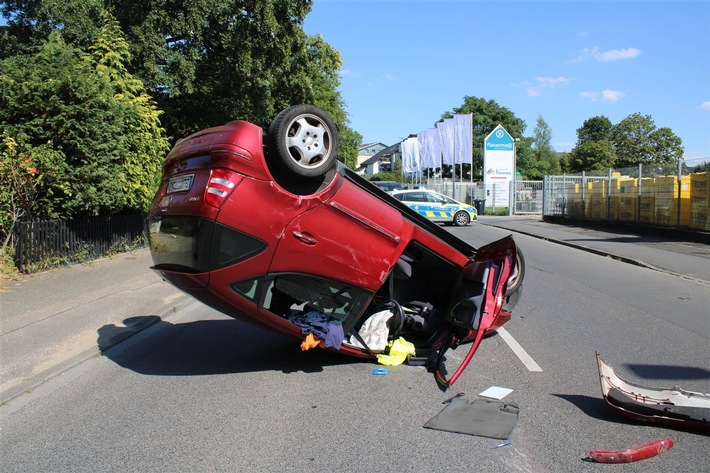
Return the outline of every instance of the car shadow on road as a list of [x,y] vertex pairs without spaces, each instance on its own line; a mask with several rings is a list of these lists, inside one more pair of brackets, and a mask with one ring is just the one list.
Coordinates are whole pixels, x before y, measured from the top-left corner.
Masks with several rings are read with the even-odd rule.
[[[318,373],[326,366],[368,362],[318,348],[303,352],[298,341],[277,333],[264,330],[235,319],[209,320],[172,324],[152,315],[131,318],[124,321],[125,328],[107,324],[98,330],[98,346],[104,356],[121,366],[141,374],[159,376],[196,376],[220,374],[270,371]],[[138,334],[134,327],[149,324],[151,334],[148,338],[136,342],[130,338]]]
[[584,395],[566,394],[552,394],[552,396],[565,400],[574,405],[586,415],[593,418],[606,421],[617,421],[618,419],[613,412],[611,412],[603,399]]
[[636,364],[627,364],[626,366],[640,378],[649,379],[665,380],[670,384],[674,383],[677,384],[679,380],[710,380],[710,371],[704,368],[672,365]]

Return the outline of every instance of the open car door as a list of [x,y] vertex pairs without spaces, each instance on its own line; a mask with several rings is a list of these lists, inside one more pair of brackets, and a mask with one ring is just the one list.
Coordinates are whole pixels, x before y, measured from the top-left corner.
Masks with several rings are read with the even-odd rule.
[[[451,325],[436,362],[435,375],[438,382],[445,387],[451,386],[464,370],[477,350],[484,335],[502,325],[505,318],[510,318],[511,314],[504,306],[508,297],[512,296],[509,286],[516,291],[520,290],[520,286],[512,287],[513,277],[516,272],[517,249],[511,235],[478,249],[472,261],[463,268],[452,294],[447,312],[447,320]],[[450,348],[472,340],[472,344],[468,353],[453,375],[448,379],[442,372],[442,364],[445,352]]]

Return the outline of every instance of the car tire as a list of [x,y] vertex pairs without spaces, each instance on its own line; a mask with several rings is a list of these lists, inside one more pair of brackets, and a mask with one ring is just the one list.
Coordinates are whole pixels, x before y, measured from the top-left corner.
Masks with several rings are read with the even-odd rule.
[[516,293],[520,288],[522,284],[524,278],[525,272],[525,260],[522,251],[517,247],[516,256],[516,263],[514,267],[513,272],[508,280],[508,284],[506,289],[505,296],[508,297]]
[[462,210],[455,213],[453,220],[453,223],[457,226],[465,226],[469,224],[471,220],[470,215],[465,211]]
[[314,179],[325,175],[336,163],[339,144],[339,138],[336,126],[327,113],[319,108],[312,105],[297,105],[288,108],[279,113],[270,126],[267,135],[267,146],[269,157],[273,164],[293,178],[301,180]]

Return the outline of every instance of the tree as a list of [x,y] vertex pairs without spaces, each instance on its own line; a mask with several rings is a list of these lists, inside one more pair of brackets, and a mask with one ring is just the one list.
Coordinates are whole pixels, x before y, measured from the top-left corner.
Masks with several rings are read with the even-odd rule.
[[516,144],[516,150],[515,154],[516,162],[516,172],[519,172],[524,179],[533,179],[533,176],[545,175],[537,168],[537,160],[533,146],[534,138],[530,137],[522,137]]
[[655,129],[649,136],[651,142],[652,148],[653,161],[659,163],[676,163],[682,161],[684,150],[681,139],[673,133],[671,129],[666,127]]
[[655,124],[650,116],[643,116],[637,112],[625,118],[619,123],[613,127],[610,135],[617,157],[617,167],[628,167],[640,164],[647,164],[651,162],[653,152],[650,137],[651,132],[655,129]]
[[530,163],[530,168],[521,168],[521,173],[525,171],[525,176],[530,179],[540,179],[546,175],[550,175],[559,174],[561,169],[558,155],[551,146],[552,131],[542,117],[538,116],[535,128],[533,132],[533,151],[534,161]]
[[[494,101],[465,95],[463,104],[459,107],[454,108],[452,112],[446,112],[441,116],[441,120],[451,117],[455,114],[472,114],[473,140],[473,178],[482,179],[483,155],[483,147],[485,138],[496,126],[501,125],[514,137],[522,137],[526,126],[525,122],[517,117],[508,109],[499,105]],[[464,172],[468,166],[464,165]]]
[[88,47],[98,32],[100,23],[99,19],[104,7],[102,0],[11,0],[0,3],[0,12],[7,21],[7,25],[3,29],[4,34],[0,34],[0,58],[4,59],[17,54],[30,54],[48,40],[50,35],[53,31],[61,30],[65,42],[72,46],[80,48]]
[[596,141],[609,140],[611,131],[613,126],[610,120],[605,116],[596,116],[586,120],[581,127],[576,130],[577,138],[577,146],[590,141]]
[[682,158],[683,153],[682,140],[678,137],[668,128],[657,129],[653,120],[649,115],[643,116],[638,113],[633,113],[612,128],[610,136],[617,156],[617,167],[627,167],[639,165],[657,165],[662,166],[676,162]]
[[64,174],[42,184],[42,192],[52,193],[52,201],[43,201],[44,206],[36,209],[35,217],[58,215],[69,218],[78,215],[89,215],[102,212],[113,213],[125,207],[125,200],[118,180],[122,172],[121,159],[126,153],[124,118],[114,98],[114,90],[108,78],[97,75],[94,67],[87,61],[83,60],[81,51],[66,44],[58,31],[54,31],[34,56],[17,55],[2,62],[3,77],[0,86],[0,127],[11,137],[20,137],[33,147],[46,146],[64,155],[67,165]]
[[577,145],[571,152],[569,158],[569,172],[598,171],[606,170],[614,167],[616,160],[616,156],[610,141],[606,140],[589,140]]
[[31,216],[32,209],[40,207],[39,202],[51,200],[52,182],[62,173],[65,166],[63,154],[52,148],[51,144],[32,146],[28,144],[24,135],[13,137],[5,130],[0,143],[0,234],[2,238],[2,246],[0,253],[2,255],[10,241],[16,222],[27,216]]
[[576,146],[572,149],[567,159],[567,169],[570,172],[599,171],[614,167],[616,163],[616,156],[613,145],[611,141],[611,134],[613,126],[610,120],[604,116],[596,116],[586,120],[581,127],[576,130],[577,138]]
[[145,92],[142,82],[129,73],[125,65],[131,59],[128,45],[117,21],[107,11],[102,16],[103,25],[95,42],[89,49],[90,53],[85,55],[85,59],[92,63],[100,76],[109,78],[115,89],[115,99],[124,109],[126,131],[125,135],[126,153],[123,157],[123,172],[120,176],[121,190],[126,197],[126,208],[133,210],[147,211],[159,183],[161,166],[165,155],[169,149],[169,143],[160,124],[159,117],[161,113],[152,98]]
[[307,103],[321,107],[331,115],[340,129],[347,124],[347,117],[337,88],[339,84],[340,54],[318,36],[310,37],[302,29],[304,18],[311,10],[311,0],[272,0],[231,2],[224,0],[199,0],[155,5],[136,0],[129,0],[116,3],[114,13],[126,33],[133,55],[132,68],[152,91],[160,108],[165,111],[164,125],[173,139],[185,136],[200,129],[243,118],[267,129],[277,113],[291,105]]
[[362,142],[363,138],[361,134],[353,130],[348,125],[342,125],[339,129],[340,148],[339,153],[339,159],[349,168],[354,169],[357,167],[358,147]]
[[[17,55],[2,61],[3,75],[0,84],[0,126],[6,135],[29,148],[25,153],[29,156],[41,149],[61,155],[65,164],[49,179],[38,179],[38,192],[51,198],[37,200],[32,211],[34,218],[70,218],[81,215],[110,214],[128,210],[146,210],[156,188],[162,160],[169,146],[158,121],[159,112],[151,98],[143,92],[142,83],[131,75],[124,66],[128,49],[117,23],[106,13],[102,29],[87,53],[66,44],[59,31],[53,32],[46,43],[33,56]],[[41,178],[44,167],[38,167]]]

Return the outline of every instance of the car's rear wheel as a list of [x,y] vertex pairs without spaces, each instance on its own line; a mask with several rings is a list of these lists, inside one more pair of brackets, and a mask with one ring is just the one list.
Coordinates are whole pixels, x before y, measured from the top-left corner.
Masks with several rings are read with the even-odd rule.
[[469,224],[470,222],[470,215],[465,211],[458,211],[454,216],[453,222],[454,221],[455,226],[464,226]]
[[274,164],[293,178],[304,180],[317,178],[323,176],[334,166],[337,156],[339,145],[339,138],[336,126],[327,113],[319,108],[312,105],[296,105],[284,110],[274,119],[267,133],[267,145],[270,158]]
[[507,288],[505,294],[506,297],[510,296],[517,292],[521,285],[523,281],[525,272],[525,260],[522,251],[518,247],[516,252],[517,256],[514,268],[512,273],[508,280]]

